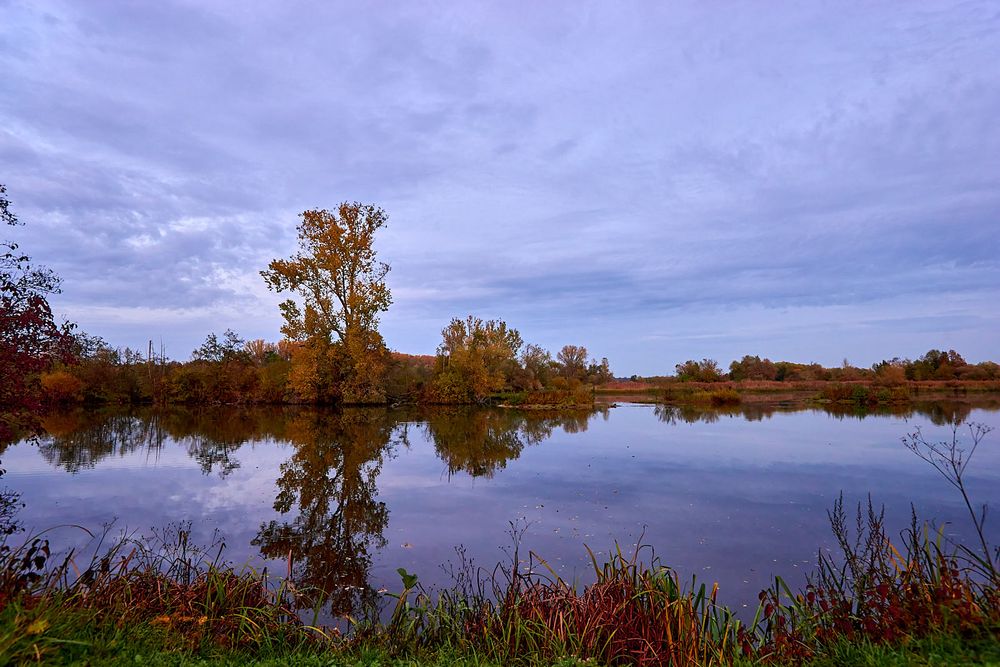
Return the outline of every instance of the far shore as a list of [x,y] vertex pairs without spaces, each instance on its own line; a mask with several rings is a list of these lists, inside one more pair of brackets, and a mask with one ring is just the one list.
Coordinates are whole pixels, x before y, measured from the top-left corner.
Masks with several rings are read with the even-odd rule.
[[[851,400],[832,400],[822,396],[833,388],[862,388],[876,396],[879,391],[890,390],[890,400],[871,402],[878,405],[905,405],[919,402],[944,400],[973,403],[979,406],[1000,408],[1000,381],[910,381],[895,385],[885,385],[872,380],[842,381],[756,381],[684,382],[673,379],[660,381],[618,381],[594,388],[596,400],[601,403],[629,402],[638,403],[663,403],[677,405],[687,405],[711,402],[711,396],[723,392],[734,392],[739,397],[737,403],[789,407],[805,407],[835,403],[852,404]],[[899,398],[891,401],[893,388]]]

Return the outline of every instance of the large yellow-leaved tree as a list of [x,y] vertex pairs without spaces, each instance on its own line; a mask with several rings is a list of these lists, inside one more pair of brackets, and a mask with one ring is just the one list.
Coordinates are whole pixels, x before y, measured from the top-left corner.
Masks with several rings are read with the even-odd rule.
[[287,299],[280,306],[285,322],[281,330],[287,338],[298,343],[293,354],[290,385],[300,399],[318,402],[377,403],[384,401],[384,379],[387,362],[387,350],[378,329],[379,317],[391,305],[391,293],[384,280],[391,267],[377,259],[374,243],[376,233],[387,224],[388,217],[384,210],[374,205],[344,202],[334,211],[319,209],[305,211],[297,228],[299,251],[289,259],[275,259],[262,274],[270,290],[296,293],[301,300]]

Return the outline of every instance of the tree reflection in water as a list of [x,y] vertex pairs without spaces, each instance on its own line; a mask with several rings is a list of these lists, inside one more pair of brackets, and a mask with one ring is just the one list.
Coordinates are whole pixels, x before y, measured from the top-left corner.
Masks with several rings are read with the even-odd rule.
[[290,561],[292,579],[303,595],[303,606],[323,599],[325,608],[336,615],[356,610],[359,603],[373,601],[375,594],[368,582],[372,559],[384,545],[389,513],[386,504],[378,499],[377,478],[400,444],[408,446],[408,425],[418,423],[448,469],[448,476],[463,473],[476,477],[490,477],[520,455],[526,446],[538,444],[560,429],[569,434],[584,431],[595,413],[608,417],[608,410],[561,412],[529,412],[476,408],[431,408],[407,411],[378,408],[350,408],[331,410],[284,408],[213,408],[197,409],[79,410],[49,415],[44,422],[49,434],[38,442],[39,451],[49,463],[72,473],[97,466],[103,459],[139,454],[155,460],[172,441],[182,446],[205,474],[218,474],[223,479],[241,466],[236,453],[248,443],[271,441],[291,444],[294,453],[280,466],[274,507],[284,518],[262,524],[252,542],[268,560]]
[[871,416],[891,416],[909,418],[919,415],[926,417],[935,425],[947,425],[960,423],[966,420],[975,406],[967,401],[935,401],[881,405],[873,407],[830,403],[815,407],[804,407],[800,404],[789,405],[761,403],[750,403],[733,406],[711,407],[707,406],[658,404],[654,406],[654,413],[660,421],[667,423],[715,423],[722,417],[738,417],[748,421],[760,421],[778,412],[801,412],[806,410],[819,411],[839,419],[852,418],[861,419]]
[[122,457],[138,451],[143,451],[155,458],[164,446],[167,435],[161,426],[161,420],[145,417],[129,412],[75,410],[71,412],[48,415],[41,421],[47,435],[38,439],[38,449],[48,463],[72,473],[94,467],[102,460],[113,456]]
[[525,446],[543,441],[559,426],[571,432],[584,429],[591,413],[564,415],[524,415],[509,411],[457,408],[404,413],[370,408],[304,413],[287,421],[284,438],[296,447],[295,453],[281,467],[275,509],[283,515],[298,511],[291,520],[264,523],[253,542],[267,559],[291,559],[293,579],[300,590],[317,592],[318,597],[306,594],[302,603],[311,605],[321,598],[329,612],[339,616],[374,602],[376,593],[368,583],[373,556],[386,544],[384,533],[390,515],[384,502],[378,501],[377,477],[399,445],[409,446],[407,425],[413,421],[423,422],[426,434],[452,474],[462,470],[473,476],[492,475],[509,460],[518,457]]
[[336,412],[306,412],[289,419],[283,434],[295,447],[295,453],[281,465],[274,508],[283,515],[298,511],[293,519],[262,524],[252,543],[269,559],[290,559],[294,584],[307,595],[302,602],[311,606],[320,598],[333,614],[344,614],[356,608],[359,603],[372,601],[375,595],[367,581],[373,554],[385,545],[384,531],[388,521],[388,510],[384,502],[377,500],[376,480],[385,461],[393,456],[396,445],[406,442],[406,429],[384,409],[349,408]]
[[[584,432],[588,422],[596,411],[577,411],[560,413],[534,412],[520,412],[511,410],[458,407],[434,410],[425,414],[425,431],[428,438],[433,441],[438,456],[446,463],[449,477],[459,472],[464,472],[474,477],[492,477],[498,470],[506,467],[507,461],[518,458],[526,446],[537,444],[549,438],[557,427],[568,433]],[[607,413],[607,407],[598,412]]]
[[148,408],[133,410],[78,410],[51,414],[42,419],[47,435],[38,440],[39,451],[49,463],[73,473],[96,466],[101,460],[110,457],[122,457],[141,451],[149,458],[156,459],[169,440],[186,448],[188,455],[199,463],[204,474],[216,472],[223,478],[241,465],[233,454],[246,442],[273,438],[283,430],[283,423],[289,410],[276,408],[247,409],[223,408],[155,410]]
[[[416,425],[444,464],[449,476],[493,477],[531,446],[541,443],[561,429],[565,433],[583,432],[597,413],[608,419],[608,407],[591,412],[544,412],[462,407],[391,410],[383,408],[350,408],[335,410],[287,407],[185,409],[79,410],[49,415],[44,422],[48,435],[39,439],[36,447],[49,463],[72,473],[97,466],[105,459],[132,455],[154,460],[175,444],[180,445],[205,474],[225,478],[236,470],[258,442],[285,443],[293,449],[277,471],[275,509],[282,516],[259,526],[252,543],[266,559],[291,563],[291,574],[298,589],[317,594],[303,597],[303,605],[322,599],[326,610],[335,615],[358,611],[358,604],[376,598],[369,581],[373,560],[384,546],[390,510],[379,498],[378,479],[400,445],[408,446],[408,426]],[[655,405],[655,415],[664,422],[712,422],[726,415],[754,421],[768,418],[777,411],[795,411],[793,406],[748,404],[721,408]],[[923,415],[936,424],[954,423],[969,416],[971,403],[938,401],[891,407],[877,412],[858,412],[854,406],[825,406],[822,410],[840,418],[858,418],[868,414]]]

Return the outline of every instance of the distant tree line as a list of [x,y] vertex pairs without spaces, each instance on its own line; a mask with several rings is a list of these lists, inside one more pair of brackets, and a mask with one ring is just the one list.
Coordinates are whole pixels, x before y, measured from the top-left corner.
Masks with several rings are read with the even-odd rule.
[[845,359],[841,366],[828,368],[816,363],[807,364],[779,361],[748,355],[730,364],[728,372],[723,371],[714,359],[691,360],[675,365],[676,379],[683,381],[710,382],[737,381],[770,381],[774,382],[813,381],[844,382],[866,380],[892,385],[910,381],[946,380],[977,381],[1000,380],[1000,365],[991,361],[971,365],[955,350],[944,351],[933,349],[915,360],[896,358],[881,361],[868,368],[861,368],[852,365]]

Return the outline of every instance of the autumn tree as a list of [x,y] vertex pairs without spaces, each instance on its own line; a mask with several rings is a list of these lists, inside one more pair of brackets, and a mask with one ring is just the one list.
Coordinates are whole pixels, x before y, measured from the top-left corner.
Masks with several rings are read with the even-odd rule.
[[245,342],[244,347],[245,352],[256,365],[261,365],[270,359],[278,357],[277,346],[262,339],[253,339]]
[[234,331],[227,329],[221,339],[213,332],[208,335],[205,342],[198,348],[192,352],[192,358],[196,360],[216,363],[226,361],[236,360],[243,361],[248,355],[245,349],[246,342]]
[[[58,359],[68,360],[71,356],[70,325],[59,326],[55,322],[47,299],[48,295],[58,293],[60,281],[52,271],[31,265],[29,257],[20,252],[15,242],[0,242],[0,441],[9,439],[19,430],[36,426],[33,415],[38,411],[40,398],[38,375]],[[10,207],[5,186],[0,185],[0,224],[11,226],[20,224]]]
[[285,321],[281,331],[289,340],[302,342],[293,355],[291,381],[293,388],[301,398],[320,402],[340,400],[351,403],[384,402],[383,378],[385,374],[388,354],[378,329],[379,317],[391,305],[391,293],[385,281],[390,265],[377,260],[374,244],[376,232],[387,225],[387,214],[375,205],[344,202],[335,210],[305,210],[297,227],[299,251],[289,259],[275,259],[262,274],[270,290],[297,294],[301,302],[289,298],[279,306]]
[[603,357],[599,363],[593,359],[587,369],[587,382],[595,386],[605,384],[612,381],[614,377],[607,358]]
[[931,349],[924,355],[920,357],[909,366],[907,375],[909,379],[920,380],[949,380],[954,378],[956,368],[966,367],[967,363],[961,355],[954,350],[943,351],[935,349]]
[[438,400],[457,403],[480,401],[506,387],[509,379],[518,368],[517,356],[523,342],[517,329],[509,328],[503,320],[484,320],[470,315],[464,320],[455,317],[442,331],[442,342],[439,347],[434,384]]
[[766,358],[762,359],[756,355],[746,355],[739,361],[734,361],[730,364],[729,371],[730,379],[735,381],[752,380],[774,380],[776,376],[777,372],[775,365],[770,359]]
[[676,375],[679,380],[686,381],[714,382],[723,380],[723,376],[716,360],[706,358],[700,361],[689,360],[675,366]]
[[896,359],[888,361],[884,360],[873,365],[872,368],[875,374],[875,379],[877,384],[888,386],[896,386],[905,384],[906,380],[905,367],[904,363]]
[[520,372],[517,378],[517,388],[523,390],[539,390],[549,385],[554,371],[554,362],[550,353],[538,345],[532,344],[526,344],[520,355]]
[[557,360],[560,365],[560,374],[567,379],[575,379],[582,380],[586,377],[587,371],[588,352],[585,346],[566,345],[557,353]]

